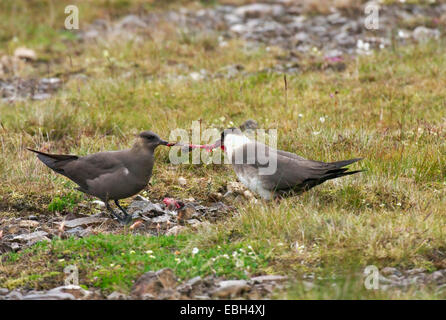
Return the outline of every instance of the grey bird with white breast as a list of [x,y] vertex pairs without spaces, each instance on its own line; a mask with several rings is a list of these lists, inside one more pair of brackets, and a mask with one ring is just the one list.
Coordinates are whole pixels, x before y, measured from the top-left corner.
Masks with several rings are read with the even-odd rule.
[[250,139],[242,133],[239,129],[231,128],[222,132],[221,139],[211,146],[212,148],[221,147],[226,154],[239,180],[252,191],[259,194],[264,199],[269,200],[275,197],[295,193],[299,193],[310,189],[328,180],[361,172],[363,170],[350,171],[344,167],[360,160],[362,158],[327,163],[319,161],[308,160],[293,153],[274,149],[257,141]]
[[[27,148],[31,151],[37,153],[37,157],[46,165],[54,171],[67,177],[78,185],[78,190],[101,199],[114,217],[122,224],[129,224],[132,220],[131,216],[119,205],[119,200],[125,198],[135,195],[146,187],[151,177],[154,163],[154,149],[160,145],[172,146],[173,144],[163,140],[156,134],[150,131],[144,131],[139,134],[136,141],[131,149],[117,151],[101,152],[85,156],[65,155],[49,154]],[[111,199],[123,213],[123,217],[114,212],[109,203]]]

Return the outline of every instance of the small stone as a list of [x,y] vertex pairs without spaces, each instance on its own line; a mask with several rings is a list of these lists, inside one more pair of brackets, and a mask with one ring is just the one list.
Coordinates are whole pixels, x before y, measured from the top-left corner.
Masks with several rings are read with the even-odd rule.
[[106,206],[104,202],[99,200],[93,200],[95,201],[90,202],[94,205],[101,208],[105,208]]
[[179,177],[178,180],[179,185],[183,186],[187,185],[187,180],[183,177]]
[[446,280],[446,273],[441,270],[433,272],[430,276],[431,278],[431,279],[436,282],[440,282],[442,280]]
[[303,280],[302,283],[304,286],[305,290],[310,290],[314,288],[315,288],[315,284],[312,282]]
[[250,192],[252,191],[246,190],[243,192],[243,196],[247,199],[253,199],[254,197],[254,195]]
[[198,72],[193,72],[189,74],[189,76],[192,80],[196,81],[203,80],[205,78],[205,74]]
[[159,204],[157,204],[153,203],[147,199],[141,196],[137,196],[136,198],[135,196],[135,201],[132,202],[128,208],[129,213],[130,213],[134,216],[142,216],[147,214],[154,215],[162,215],[166,213],[167,213],[164,209],[163,210]]
[[280,5],[259,3],[249,4],[250,5],[241,6],[234,10],[235,14],[246,19],[260,18],[264,18],[268,16],[279,16],[285,13],[285,9]]
[[430,29],[423,26],[419,26],[414,30],[412,35],[415,40],[419,42],[425,42],[429,40],[430,39],[437,39],[439,38],[441,34],[439,30],[435,29]]
[[197,219],[188,219],[190,220],[186,220],[188,224],[189,224],[194,227],[196,227],[202,224],[202,222]]
[[40,223],[38,221],[30,220],[23,220],[19,222],[19,227],[30,228],[34,228],[38,226],[39,226]]
[[243,194],[243,193],[245,189],[243,185],[241,183],[237,182],[230,182],[229,184],[228,182],[227,188],[228,192],[230,192],[236,194]]
[[107,300],[127,300],[128,298],[128,296],[120,292],[116,292],[116,291],[107,296]]
[[119,28],[127,28],[132,29],[143,28],[147,28],[147,24],[141,19],[138,16],[134,15],[129,15],[125,17],[117,24],[118,29]]
[[148,297],[145,295],[149,295],[154,298],[159,296],[163,290],[173,289],[177,283],[176,277],[172,269],[165,268],[156,272],[150,271],[145,273],[137,280],[132,288],[131,293],[133,297],[139,298]]
[[398,275],[401,273],[398,270],[398,269],[391,267],[386,267],[381,270],[380,271],[381,274],[385,276],[394,275]]
[[223,197],[222,193],[218,192],[214,192],[209,194],[209,199],[212,201],[220,201],[224,198]]
[[86,290],[79,286],[75,285],[65,285],[67,286],[62,286],[54,288],[48,291],[47,294],[55,295],[59,295],[59,293],[62,297],[64,294],[68,294],[72,295],[76,299],[88,299],[91,295],[92,294],[90,291]]
[[248,284],[246,280],[229,280],[225,281],[221,281],[218,285],[220,286],[213,291],[212,292],[212,296],[217,298],[221,298],[234,297],[240,294],[245,291],[249,290],[249,288]]
[[170,235],[176,236],[178,235],[186,229],[184,226],[175,226],[171,228],[164,234],[167,236],[172,236]]
[[87,226],[91,225],[100,224],[107,220],[108,219],[103,218],[93,217],[83,217],[85,218],[81,218],[65,221],[63,222],[65,227],[68,228],[75,228],[81,226]]
[[14,57],[21,59],[27,60],[34,61],[37,59],[37,56],[34,50],[23,47],[19,47],[21,48],[17,48],[14,52]]
[[15,290],[12,291],[8,294],[5,296],[6,301],[7,300],[23,300],[23,296],[19,291]]
[[47,293],[26,295],[23,299],[24,300],[75,300],[75,298],[72,294],[66,293],[56,292],[58,293],[51,293]]
[[416,268],[414,269],[413,269],[406,271],[406,274],[409,275],[413,275],[425,272],[426,270],[423,268]]
[[9,292],[9,290],[5,288],[0,288],[0,295],[7,295]]
[[185,222],[184,221],[189,219],[195,215],[193,214],[197,212],[196,211],[194,207],[192,205],[188,204],[179,210],[178,211],[178,221],[181,223]]
[[253,281],[258,283],[271,282],[280,282],[284,281],[288,279],[286,276],[276,275],[266,275],[262,276],[258,276],[250,279]]
[[190,286],[193,287],[201,283],[202,283],[202,278],[199,276],[197,276],[193,278],[188,280],[185,284]]
[[85,229],[79,226],[74,228],[73,228],[66,231],[67,234],[72,235],[78,236],[78,235],[82,233]]
[[243,131],[250,130],[254,130],[258,128],[259,127],[257,122],[255,120],[249,119],[248,119],[240,125],[240,129]]
[[170,216],[169,214],[165,214],[160,216],[159,216],[152,218],[151,217],[151,222],[154,223],[168,223],[166,222],[170,221]]
[[45,237],[49,234],[47,232],[43,231],[37,231],[32,233],[26,234],[22,234],[14,237],[13,240],[14,241],[22,242],[39,241],[43,240],[47,240],[49,239]]

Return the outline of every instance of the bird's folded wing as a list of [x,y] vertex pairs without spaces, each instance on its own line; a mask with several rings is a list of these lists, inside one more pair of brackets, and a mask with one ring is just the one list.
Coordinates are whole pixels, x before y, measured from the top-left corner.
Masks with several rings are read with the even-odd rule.
[[64,169],[65,175],[80,185],[82,189],[88,190],[88,181],[96,179],[101,176],[116,172],[124,168],[124,163],[117,157],[112,154],[108,153],[98,153],[83,157],[82,157],[77,160],[70,163],[66,165]]
[[339,167],[333,164],[318,161],[308,160],[297,155],[287,152],[270,148],[257,142],[251,142],[235,150],[232,159],[232,164],[242,164],[246,166],[250,166],[257,169],[276,166],[276,170],[268,170],[269,174],[259,175],[266,189],[275,190],[287,189],[302,185],[309,180],[314,180],[323,179],[326,174],[332,170],[339,170]]

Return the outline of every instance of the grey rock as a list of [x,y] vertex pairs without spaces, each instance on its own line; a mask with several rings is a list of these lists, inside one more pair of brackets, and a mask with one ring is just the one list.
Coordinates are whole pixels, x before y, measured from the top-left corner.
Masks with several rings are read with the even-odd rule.
[[185,284],[190,286],[193,287],[201,283],[202,283],[202,278],[199,276],[197,276],[193,278],[188,280]]
[[426,271],[424,268],[414,268],[416,269],[412,269],[405,272],[408,275],[413,275],[422,273]]
[[413,37],[416,41],[421,42],[425,42],[431,39],[436,39],[440,38],[441,32],[437,29],[433,29],[427,28],[423,26],[418,26],[420,27],[415,28],[412,34]]
[[34,100],[45,100],[50,98],[52,96],[48,93],[37,93],[32,96],[33,101]]
[[309,42],[310,41],[310,37],[308,33],[304,32],[299,32],[295,34],[293,38],[295,41],[303,43],[305,42]]
[[51,293],[47,293],[37,294],[33,294],[27,295],[23,297],[23,300],[75,300],[75,298],[72,294],[59,292]]
[[147,25],[142,19],[135,15],[129,15],[125,17],[117,24],[118,29],[119,28],[125,28],[134,29],[141,28],[145,28],[149,27]]
[[136,200],[132,202],[128,208],[128,212],[134,216],[151,215],[153,216],[160,215],[167,213],[159,204],[155,204],[144,198],[140,196],[139,196],[134,199]]
[[237,34],[245,34],[251,31],[251,28],[249,27],[245,24],[235,24],[231,26],[229,30]]
[[306,290],[310,290],[316,287],[316,286],[313,282],[309,281],[307,281],[303,280],[302,283],[305,289]]
[[227,281],[222,281],[218,283],[219,287],[215,289],[211,292],[212,296],[216,298],[222,298],[235,297],[235,296],[240,294],[245,291],[249,290],[249,286],[247,281],[245,280],[225,280]]
[[24,242],[31,242],[35,241],[50,240],[46,237],[48,234],[48,233],[44,231],[34,231],[36,232],[26,234],[22,234],[17,236],[14,236],[13,241]]
[[79,286],[75,285],[68,285],[66,286],[62,286],[54,288],[48,291],[47,294],[50,295],[58,296],[68,298],[67,294],[71,295],[76,299],[88,299],[92,294],[90,291],[86,290]]
[[175,275],[173,271],[167,267],[156,272],[150,271],[145,273],[137,280],[132,288],[131,293],[132,297],[139,298],[139,299],[148,298],[152,297],[155,298],[162,294],[163,291],[175,288],[177,284],[177,280]]
[[181,226],[175,226],[171,228],[164,234],[167,236],[173,235],[175,236],[179,234],[184,230],[185,230],[185,227]]
[[41,224],[37,221],[33,220],[23,220],[19,222],[19,227],[28,228],[34,228],[39,226]]
[[241,23],[242,21],[241,17],[237,15],[233,14],[226,14],[224,17],[225,20],[228,25],[233,25]]
[[107,300],[127,300],[129,297],[126,295],[120,292],[116,292],[116,291],[107,296]]
[[252,281],[256,283],[275,282],[280,282],[285,281],[289,278],[288,277],[279,275],[266,275],[262,276],[259,276],[251,278],[251,282]]
[[65,227],[68,228],[74,228],[82,226],[87,226],[91,225],[100,224],[106,221],[108,219],[103,218],[95,217],[90,216],[92,217],[86,217],[69,220],[63,222]]
[[240,125],[240,129],[243,131],[248,130],[254,130],[258,128],[259,127],[257,122],[255,121],[256,120],[248,119]]
[[23,300],[23,296],[19,291],[15,290],[12,291],[8,294],[5,296],[6,301],[7,300]]
[[72,235],[79,235],[79,233],[83,232],[85,229],[80,226],[78,226],[74,228],[66,231],[67,234]]
[[9,290],[5,288],[0,288],[0,295],[7,295],[9,292]]
[[151,222],[154,223],[165,223],[169,221],[170,221],[170,216],[169,214],[165,214],[160,216],[159,216],[152,218],[151,217]]
[[285,9],[280,5],[274,5],[259,3],[255,3],[249,5],[241,6],[234,10],[235,14],[246,19],[259,18],[263,18],[267,16],[277,16],[281,15],[285,13]]
[[431,274],[430,277],[432,280],[438,283],[439,282],[446,281],[446,272],[443,271],[445,270],[439,270],[441,271],[436,271]]
[[398,269],[391,267],[386,267],[381,270],[380,271],[381,274],[385,276],[394,275],[401,275],[401,274],[398,270]]

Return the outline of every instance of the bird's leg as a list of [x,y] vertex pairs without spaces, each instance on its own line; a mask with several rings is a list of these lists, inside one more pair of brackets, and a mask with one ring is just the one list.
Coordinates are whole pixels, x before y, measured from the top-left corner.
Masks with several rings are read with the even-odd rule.
[[123,218],[114,211],[109,204],[107,200],[105,203],[106,203],[106,207],[113,216],[122,224],[126,224],[125,222],[125,218]]
[[114,200],[114,201],[117,206],[124,214],[123,222],[126,224],[129,224],[132,220],[132,216],[129,214],[127,212],[124,208],[121,207],[118,200]]

